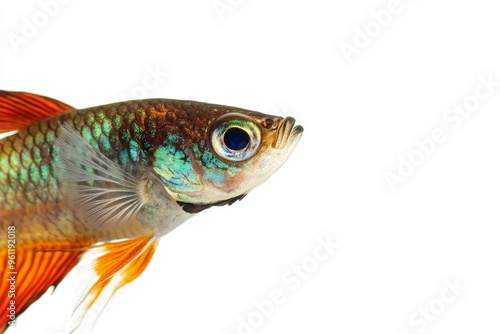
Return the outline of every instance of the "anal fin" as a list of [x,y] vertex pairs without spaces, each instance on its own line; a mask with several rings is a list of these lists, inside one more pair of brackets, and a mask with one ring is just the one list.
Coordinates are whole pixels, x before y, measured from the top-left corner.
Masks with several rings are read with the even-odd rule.
[[[75,325],[72,332],[77,330],[80,326],[85,327],[92,327],[99,314],[110,299],[119,289],[136,279],[145,269],[149,263],[155,251],[159,241],[153,236],[148,236],[108,243],[99,246],[104,253],[95,259],[94,270],[97,277],[94,282],[87,291],[79,303],[75,315]],[[88,314],[90,309],[93,309],[93,319]],[[88,322],[84,326],[83,322]]]

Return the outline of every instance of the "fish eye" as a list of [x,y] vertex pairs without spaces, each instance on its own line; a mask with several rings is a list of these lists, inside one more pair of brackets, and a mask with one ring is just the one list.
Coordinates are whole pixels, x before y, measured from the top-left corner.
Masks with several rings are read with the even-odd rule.
[[238,151],[243,149],[247,147],[250,141],[250,135],[246,131],[242,129],[237,127],[233,127],[226,130],[224,134],[224,143],[227,148],[231,150]]
[[223,159],[233,162],[238,162],[246,160],[252,157],[256,152],[260,145],[261,139],[261,134],[260,127],[252,120],[242,116],[235,118],[235,115],[227,115],[216,122],[214,129],[211,136],[211,141],[212,147],[217,155]]

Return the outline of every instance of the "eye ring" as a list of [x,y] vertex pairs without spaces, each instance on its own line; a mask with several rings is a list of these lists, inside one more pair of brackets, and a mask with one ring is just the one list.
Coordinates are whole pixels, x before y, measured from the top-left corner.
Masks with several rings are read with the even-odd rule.
[[254,156],[260,146],[261,140],[261,130],[258,124],[250,118],[239,115],[229,114],[221,117],[215,124],[211,136],[211,145],[215,153],[224,160],[231,162],[240,162],[248,159]]

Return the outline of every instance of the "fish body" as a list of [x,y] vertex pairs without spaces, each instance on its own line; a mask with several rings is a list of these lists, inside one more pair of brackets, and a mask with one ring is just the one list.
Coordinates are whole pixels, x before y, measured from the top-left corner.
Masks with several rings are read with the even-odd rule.
[[9,233],[7,238],[0,238],[0,260],[8,265],[2,268],[2,277],[13,276],[13,280],[0,282],[0,295],[13,297],[0,300],[0,314],[7,310],[0,320],[0,333],[51,286],[57,285],[89,249],[99,249],[103,252],[94,263],[96,279],[80,304],[89,309],[114,277],[119,281],[112,289],[112,293],[138,276],[148,264],[160,238],[197,213],[212,206],[231,204],[242,198],[252,189],[262,183],[284,163],[295,147],[303,130],[292,118],[283,118],[232,107],[189,101],[154,99],[124,102],[83,109],[75,109],[59,101],[34,94],[0,91],[0,133],[14,130],[18,132],[0,140],[0,229]]

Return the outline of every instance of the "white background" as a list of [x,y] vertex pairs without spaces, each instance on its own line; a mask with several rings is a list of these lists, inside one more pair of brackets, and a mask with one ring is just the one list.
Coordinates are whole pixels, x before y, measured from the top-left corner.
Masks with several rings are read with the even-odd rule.
[[[141,277],[118,293],[111,301],[96,324],[93,333],[322,333],[492,333],[500,331],[500,241],[498,202],[500,181],[500,86],[455,129],[442,118],[449,108],[473,97],[481,75],[500,82],[500,25],[498,4],[492,1],[401,1],[396,14],[381,28],[370,13],[388,9],[390,1],[351,1],[221,0],[231,8],[220,16],[210,0],[188,1],[70,1],[59,6],[57,11],[36,33],[16,48],[9,39],[44,10],[38,1],[0,0],[0,89],[26,91],[51,96],[79,108],[114,102],[131,93],[138,94],[149,67],[167,73],[145,96],[195,100],[236,106],[265,112],[293,115],[306,131],[291,159],[269,181],[234,206],[205,211],[164,238],[150,266]],[[7,333],[62,333],[79,293],[80,277],[73,272],[51,296],[46,295],[18,319],[18,326]],[[383,173],[397,173],[400,158],[418,157],[416,141],[428,139],[437,127],[447,136],[415,170],[391,191]],[[318,244],[316,237],[340,242],[340,247],[311,271],[296,290],[282,278],[294,264],[314,265],[310,258]],[[286,299],[256,327],[237,330],[238,322],[257,312],[254,302],[268,299],[274,288],[284,292]],[[443,303],[441,295],[448,279],[466,287],[453,302]],[[341,50],[342,42],[353,45],[357,37],[358,53],[347,59]],[[356,31],[371,28],[368,44]],[[431,307],[432,322],[417,313]]]

